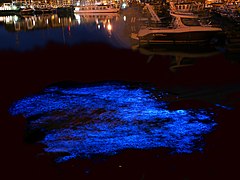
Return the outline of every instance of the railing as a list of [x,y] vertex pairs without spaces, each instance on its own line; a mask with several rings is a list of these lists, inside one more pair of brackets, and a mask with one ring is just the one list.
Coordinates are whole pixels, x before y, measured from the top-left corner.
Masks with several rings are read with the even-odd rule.
[[155,12],[152,6],[148,4],[146,4],[146,6],[149,11],[151,15],[154,20],[154,21],[159,22],[160,22],[160,18],[158,16]]

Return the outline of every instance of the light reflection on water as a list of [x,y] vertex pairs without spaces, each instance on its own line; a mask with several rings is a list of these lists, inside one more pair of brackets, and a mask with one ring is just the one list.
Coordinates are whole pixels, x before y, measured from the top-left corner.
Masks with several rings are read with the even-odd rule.
[[131,84],[113,83],[103,83],[83,86],[66,87],[56,86],[45,89],[42,93],[24,98],[14,103],[10,109],[11,115],[24,115],[29,121],[30,132],[39,129],[45,133],[44,137],[40,142],[46,145],[45,152],[62,153],[56,161],[62,162],[79,157],[89,157],[100,154],[108,155],[112,155],[129,148],[136,149],[149,149],[163,147],[170,148],[173,153],[191,153],[195,151],[202,152],[204,147],[203,139],[202,135],[210,133],[216,125],[213,119],[213,115],[209,109],[186,109],[170,110],[168,107],[169,102],[161,100],[169,95],[153,87],[133,86]]
[[86,43],[103,43],[108,44],[112,46],[123,48],[130,48],[130,44],[129,40],[128,35],[124,34],[124,28],[125,26],[122,19],[118,13],[103,13],[99,14],[84,15],[74,14],[67,16],[63,16],[56,14],[33,15],[23,16],[0,16],[0,36],[3,42],[6,41],[6,43],[0,44],[0,50],[5,49],[11,49],[19,51],[33,50],[33,49],[46,46],[48,43],[52,42],[62,44],[72,45]]

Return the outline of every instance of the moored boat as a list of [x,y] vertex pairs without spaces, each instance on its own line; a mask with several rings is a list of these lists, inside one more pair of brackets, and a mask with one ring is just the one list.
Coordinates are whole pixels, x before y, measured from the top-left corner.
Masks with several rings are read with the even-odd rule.
[[20,7],[19,7],[12,3],[3,3],[3,4],[0,8],[0,15],[4,16],[7,15],[18,15],[20,12]]
[[172,18],[172,23],[171,21],[170,26],[164,27],[157,26],[155,27],[150,26],[146,26],[140,29],[137,34],[132,34],[132,38],[137,39],[140,45],[141,44],[155,44],[159,43],[178,44],[205,44],[211,41],[211,40],[216,34],[217,33],[222,31],[222,29],[209,24],[205,24],[201,23],[200,18],[199,16],[193,13],[180,13],[171,11],[170,14]]
[[75,10],[74,6],[58,6],[57,8],[56,6],[56,11],[58,15],[70,15],[74,14],[74,8]]
[[88,5],[86,6],[75,6],[74,12],[77,13],[115,13],[119,12],[119,8],[115,7],[111,5]]
[[22,15],[33,15],[34,13],[34,9],[30,7],[26,7],[22,9],[21,8],[20,13]]
[[50,14],[55,12],[53,8],[47,7],[37,7],[35,8],[34,9],[34,14]]

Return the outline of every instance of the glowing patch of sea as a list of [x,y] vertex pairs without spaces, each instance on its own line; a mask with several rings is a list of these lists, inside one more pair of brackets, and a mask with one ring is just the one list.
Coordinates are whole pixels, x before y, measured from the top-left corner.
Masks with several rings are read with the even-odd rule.
[[153,148],[166,147],[177,153],[191,153],[194,151],[202,151],[203,147],[202,136],[204,134],[210,133],[216,125],[210,112],[204,109],[190,109],[168,110],[168,103],[161,100],[160,98],[168,95],[159,91],[156,96],[156,90],[152,93],[153,89],[149,88],[135,87],[129,85],[107,83],[88,86],[71,88],[52,87],[45,90],[43,93],[22,99],[13,104],[10,111],[13,115],[23,114],[26,118],[32,118],[29,122],[32,129],[40,129],[46,133],[45,137],[40,141],[46,145],[45,152],[66,152],[57,161],[64,161],[78,157],[88,157],[92,155],[101,154],[111,155],[117,153],[122,150],[131,148],[136,149],[149,149]]

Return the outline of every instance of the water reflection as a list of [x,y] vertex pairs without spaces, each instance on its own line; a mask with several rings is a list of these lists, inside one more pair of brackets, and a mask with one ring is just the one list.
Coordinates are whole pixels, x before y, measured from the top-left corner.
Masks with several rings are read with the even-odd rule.
[[[119,21],[120,21],[119,14],[115,13],[101,13],[99,14],[88,14],[86,15],[74,14],[66,16],[61,16],[57,14],[28,15],[22,16],[1,16],[0,21],[4,29],[0,30],[6,34],[2,38],[9,42],[9,47],[7,47],[5,43],[4,46],[0,47],[2,49],[11,48],[9,49],[26,50],[30,50],[37,46],[42,46],[47,43],[52,41],[66,44],[70,45],[89,42],[94,43],[109,43],[114,46],[114,45],[124,47],[127,43],[116,42],[115,38],[120,39],[125,39],[118,36],[122,36],[120,31],[118,31]],[[15,43],[13,39],[14,38],[13,34],[15,34]],[[18,44],[18,47],[15,45]]]
[[17,16],[18,15],[10,16],[4,16],[0,17],[0,22],[4,22],[5,28],[9,31],[25,31],[34,29],[55,28],[65,26],[63,27],[72,26],[77,26],[81,24],[91,23],[95,23],[98,29],[99,29],[98,25],[101,24],[103,28],[107,28],[109,31],[110,29],[106,27],[109,23],[110,25],[112,20],[118,20],[118,14],[114,13],[100,13],[102,14],[97,14],[85,15],[75,14],[71,16],[60,16],[56,14],[33,15]]
[[[140,45],[134,40],[130,38],[132,34],[138,32],[142,24],[148,21],[137,11],[127,10],[120,13],[71,14],[70,15],[52,14],[16,16],[0,16],[0,29],[1,33],[0,35],[2,43],[0,45],[0,49],[31,50],[36,47],[43,47],[50,42],[55,42],[69,45],[85,43],[106,43],[119,48],[130,48],[136,44]],[[223,33],[213,40],[217,42],[211,42],[216,47],[217,45],[217,51],[226,53],[229,58],[233,60],[232,56],[238,57],[239,53],[239,28],[238,26],[229,29],[227,25]],[[176,48],[174,44],[171,44],[167,47],[159,44],[160,48],[151,50],[158,54],[169,49],[171,52],[173,47],[179,51],[177,46]],[[209,53],[209,47],[212,51],[212,45],[206,45],[205,52],[202,50],[197,54],[205,54]],[[192,50],[182,48],[185,54],[184,56],[192,56]],[[199,47],[192,47],[195,54]],[[140,51],[141,53],[143,51],[141,46]],[[181,57],[177,54],[176,58]],[[238,42],[235,42],[237,38]],[[181,64],[180,62],[175,64]],[[153,47],[147,48],[149,49]]]
[[238,61],[239,63],[240,51],[240,26],[236,27],[233,29],[235,30],[229,31],[226,33],[226,38],[225,42],[226,40],[225,46],[227,58],[231,60],[232,61]]
[[142,54],[148,56],[147,62],[150,63],[153,58],[153,57],[162,56],[166,56],[171,57],[172,61],[172,62],[169,68],[170,71],[175,72],[182,69],[184,70],[184,68],[189,67],[194,65],[197,59],[213,57],[220,54],[221,52],[212,47],[206,47],[186,46],[153,46],[143,47],[136,45],[131,47],[133,50],[138,51]]
[[40,142],[46,145],[45,152],[59,153],[58,162],[62,162],[79,157],[90,157],[101,154],[108,155],[112,155],[126,149],[149,149],[163,147],[171,149],[172,153],[189,153],[203,151],[204,146],[203,139],[203,134],[207,134],[211,132],[216,125],[213,119],[213,115],[208,108],[192,109],[183,109],[171,110],[168,108],[169,102],[163,99],[171,95],[156,88],[137,84],[117,83],[99,83],[98,84],[66,86],[55,86],[47,88],[39,94],[24,98],[14,103],[10,109],[11,115],[22,115],[28,119],[29,127],[28,131],[33,131],[42,132],[44,135]]

